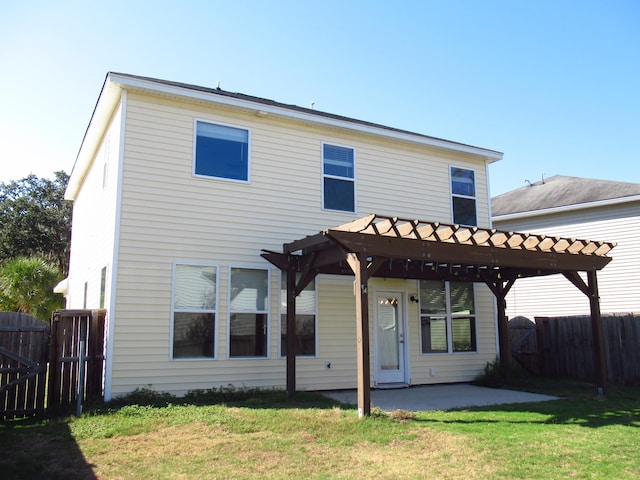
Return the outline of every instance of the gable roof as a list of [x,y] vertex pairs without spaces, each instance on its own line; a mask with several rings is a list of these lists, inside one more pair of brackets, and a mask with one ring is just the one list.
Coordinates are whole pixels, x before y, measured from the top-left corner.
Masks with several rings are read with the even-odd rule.
[[[292,115],[298,114],[313,118],[322,123],[322,119],[331,120],[346,124],[350,124],[354,127],[363,127],[375,130],[377,133],[398,134],[409,136],[437,146],[441,146],[468,152],[485,156],[491,162],[501,159],[503,154],[500,152],[410,131],[344,116],[325,112],[318,110],[280,102],[251,95],[223,90],[219,87],[214,88],[129,74],[110,72],[106,77],[118,84],[133,86],[138,82],[154,84],[158,87],[166,87],[181,90],[185,93],[190,92],[208,95],[212,101],[225,99],[254,104],[264,107],[263,112],[268,113],[280,113],[287,112]],[[255,109],[255,105],[249,108]]]
[[65,198],[69,200],[74,200],[108,123],[122,96],[122,92],[129,91],[139,92],[214,105],[220,105],[248,112],[252,112],[258,116],[272,116],[302,123],[330,127],[403,141],[480,157],[488,163],[500,160],[504,154],[497,151],[473,146],[396,128],[312,109],[278,102],[264,98],[212,88],[141,76],[112,72],[107,75],[75,161]]
[[619,203],[632,200],[640,200],[640,184],[636,183],[611,181],[568,176],[557,175],[491,198],[492,217],[498,217],[519,214],[537,212],[544,210],[563,208],[581,208],[606,203]]

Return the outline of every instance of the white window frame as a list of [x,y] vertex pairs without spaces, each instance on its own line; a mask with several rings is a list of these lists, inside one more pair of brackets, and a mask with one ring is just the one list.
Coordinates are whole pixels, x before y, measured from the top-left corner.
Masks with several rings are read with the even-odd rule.
[[[269,359],[271,346],[270,336],[271,328],[270,324],[271,322],[270,308],[272,283],[272,268],[261,265],[237,265],[235,264],[228,267],[227,280],[227,353],[226,355],[228,360],[245,360],[249,359],[256,360]],[[265,356],[232,356],[230,351],[231,347],[231,317],[233,313],[265,314],[266,318],[265,322],[266,330],[265,334],[266,340],[266,352]],[[231,305],[232,275],[232,269],[261,270],[267,272],[267,290],[265,310],[232,310]]]
[[[279,293],[278,326],[278,356],[281,358],[286,358],[286,355],[282,355],[282,316],[286,310],[282,305],[286,305],[286,288],[283,295],[282,282],[286,272],[281,272],[279,280]],[[296,358],[318,358],[319,355],[318,350],[319,345],[318,338],[318,275],[311,281],[314,283],[315,297],[315,302],[313,316],[314,314],[314,329],[315,355],[307,355],[297,354]],[[296,314],[300,314],[296,307]],[[304,314],[310,314],[305,312]]]
[[[219,296],[220,274],[220,268],[219,264],[208,262],[190,261],[192,260],[183,261],[177,260],[173,262],[172,271],[171,295],[170,300],[171,307],[169,351],[169,358],[173,361],[212,361],[218,359],[219,346],[218,335],[220,319],[219,314]],[[214,313],[214,333],[213,337],[214,347],[214,353],[213,357],[193,357],[175,358],[173,354],[174,338],[174,321],[176,312],[195,312]],[[215,297],[215,309],[203,309],[199,310],[193,309],[176,309],[174,302],[176,283],[176,271],[178,265],[209,267],[214,267],[216,270]]]
[[[453,197],[472,200],[474,201],[476,225],[470,225],[462,224],[460,225],[473,227],[478,226],[478,203],[477,180],[477,172],[475,169],[464,166],[454,165],[449,165],[449,189],[451,201],[450,202],[450,214],[451,222],[455,224],[454,205]],[[455,194],[453,191],[453,176],[452,171],[454,168],[473,172],[474,182],[474,190],[475,196],[470,196],[459,194]]]
[[[357,193],[356,182],[357,174],[356,163],[357,153],[355,147],[332,142],[321,142],[321,150],[320,154],[321,158],[321,169],[322,177],[321,181],[322,203],[322,210],[331,212],[352,213],[356,213],[358,204],[357,199]],[[333,179],[352,182],[353,186],[354,209],[353,211],[333,209],[325,207],[325,178]],[[324,172],[324,161],[325,163],[324,153],[325,145],[342,148],[349,149],[353,151],[353,178],[336,175],[326,174]]]
[[[214,120],[203,118],[194,118],[193,127],[192,165],[192,176],[198,178],[218,180],[229,182],[245,184],[251,183],[251,172],[252,168],[251,153],[252,133],[251,129],[245,126],[225,123]],[[197,141],[198,136],[197,127],[198,122],[243,130],[247,132],[247,180],[234,179],[230,178],[210,175],[196,174],[196,163]]]
[[[451,306],[450,281],[444,281],[445,289],[445,302],[446,310],[445,314],[446,324],[447,346],[447,352],[440,351],[436,352],[425,352],[422,343],[422,319],[423,315],[419,309],[419,325],[420,333],[419,337],[420,341],[420,355],[440,355],[463,354],[478,354],[478,328],[477,319],[476,292],[475,283],[471,283],[473,296],[474,310],[473,314],[454,315],[451,310]],[[457,318],[468,318],[473,317],[473,330],[475,333],[475,349],[467,351],[453,351],[453,320]],[[430,314],[425,316],[443,316]],[[420,284],[417,289],[420,291]]]

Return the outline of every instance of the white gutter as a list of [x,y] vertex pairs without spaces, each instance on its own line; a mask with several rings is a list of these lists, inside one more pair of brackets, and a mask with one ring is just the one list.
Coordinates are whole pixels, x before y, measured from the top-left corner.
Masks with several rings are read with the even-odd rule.
[[594,208],[640,201],[640,195],[631,195],[633,196],[621,197],[610,199],[583,203],[537,210],[513,213],[511,214],[500,215],[493,217],[493,222],[497,222],[520,219],[551,214],[568,212],[590,208]]
[[291,109],[275,105],[270,105],[243,99],[210,93],[179,86],[165,84],[149,80],[111,73],[108,77],[109,81],[119,84],[123,89],[129,87],[155,91],[172,96],[179,96],[231,106],[261,112],[261,115],[271,114],[323,125],[342,128],[404,141],[409,141],[429,146],[481,156],[492,162],[502,159],[503,153],[412,133],[388,129],[378,126],[349,121]]
[[175,97],[180,97],[225,105],[250,111],[260,112],[261,115],[275,115],[304,122],[344,129],[447,150],[479,156],[491,163],[502,159],[503,154],[495,151],[394,129],[349,119],[336,118],[264,103],[197,90],[184,86],[171,85],[149,79],[139,78],[117,73],[108,73],[76,159],[65,195],[65,200],[74,200],[87,173],[107,125],[118,103],[123,90],[132,89],[139,89]]
[[110,80],[110,75],[107,75],[91,118],[75,161],[64,197],[65,200],[75,200],[77,194],[88,171],[105,132],[108,124],[119,102],[121,94],[120,88],[113,84]]

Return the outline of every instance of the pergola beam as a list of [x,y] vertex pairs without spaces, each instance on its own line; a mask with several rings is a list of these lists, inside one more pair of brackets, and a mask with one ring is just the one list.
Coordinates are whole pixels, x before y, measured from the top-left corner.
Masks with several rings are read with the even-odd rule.
[[[296,332],[295,299],[319,273],[355,276],[354,290],[356,306],[358,412],[360,416],[370,415],[370,354],[368,294],[368,280],[372,277],[439,280],[486,283],[495,296],[497,303],[499,347],[501,364],[509,364],[511,356],[505,296],[518,278],[540,276],[561,273],[589,297],[594,335],[594,356],[597,366],[599,391],[606,388],[606,365],[596,275],[596,271],[607,265],[612,258],[605,256],[616,244],[478,228],[370,215],[361,219],[283,245],[283,253],[263,250],[262,256],[287,274],[287,397],[295,396]],[[587,272],[588,286],[580,276],[579,272]]]

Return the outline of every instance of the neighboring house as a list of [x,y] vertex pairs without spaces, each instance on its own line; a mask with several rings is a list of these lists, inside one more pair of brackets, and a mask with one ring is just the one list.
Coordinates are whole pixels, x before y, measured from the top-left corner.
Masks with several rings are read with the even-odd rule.
[[[617,243],[613,260],[598,276],[601,309],[602,313],[621,313],[640,312],[640,204],[640,184],[592,179],[557,175],[497,196],[492,199],[493,226],[498,229],[531,232],[555,236],[585,238],[593,240],[604,240]],[[525,316],[533,320],[535,316],[556,316],[589,314],[589,303],[587,298],[562,276],[552,276],[519,280],[507,296],[507,313],[510,317]]]
[[[73,201],[73,229],[66,308],[107,308],[105,399],[146,386],[180,395],[190,390],[222,386],[291,388],[292,376],[301,390],[355,388],[368,392],[369,383],[380,386],[471,381],[499,353],[494,295],[503,292],[501,279],[515,273],[500,266],[527,267],[531,258],[551,266],[540,251],[506,252],[485,245],[505,245],[506,238],[491,238],[487,166],[503,156],[498,152],[237,93],[124,74],[108,73],[70,176],[66,198]],[[579,268],[600,269],[610,259],[578,254]],[[467,226],[401,221],[391,216]],[[498,301],[498,332],[504,332],[504,326]],[[289,325],[297,334],[287,337]]]

